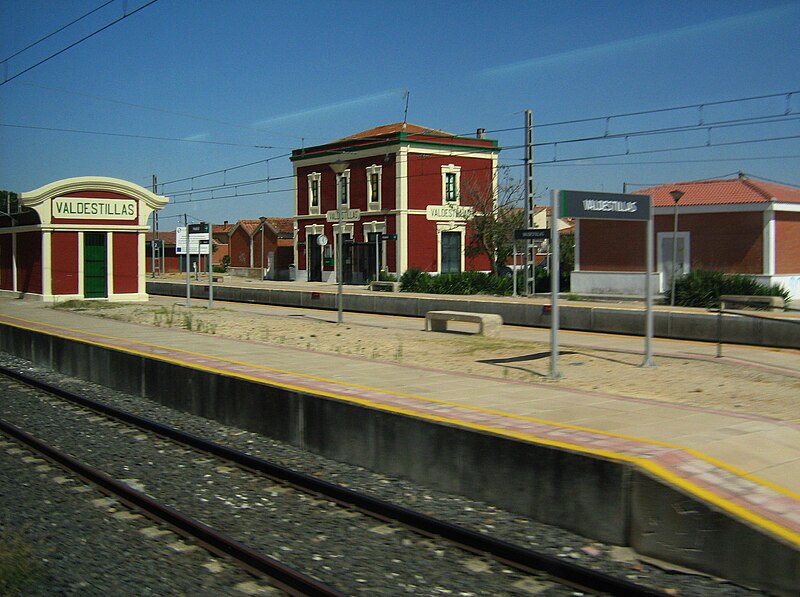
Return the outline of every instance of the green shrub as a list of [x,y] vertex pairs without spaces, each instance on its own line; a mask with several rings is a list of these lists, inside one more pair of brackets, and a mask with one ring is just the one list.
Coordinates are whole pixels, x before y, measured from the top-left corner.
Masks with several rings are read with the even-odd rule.
[[[719,307],[721,295],[772,296],[781,296],[788,304],[789,292],[781,286],[769,286],[761,283],[749,276],[738,274],[729,274],[713,271],[697,270],[685,275],[678,277],[675,282],[675,305],[692,307],[713,308]],[[671,291],[667,291],[666,300],[670,303]]]
[[[513,294],[513,279],[509,276],[500,276],[487,273],[474,271],[433,275],[415,268],[406,271],[400,278],[401,291],[436,294],[471,295],[482,294],[502,296]],[[549,273],[538,267],[535,274],[536,292],[550,292]],[[524,292],[524,272],[517,272],[517,288],[519,293]],[[569,290],[569,274],[565,272],[561,275],[562,281],[561,290],[565,291]]]

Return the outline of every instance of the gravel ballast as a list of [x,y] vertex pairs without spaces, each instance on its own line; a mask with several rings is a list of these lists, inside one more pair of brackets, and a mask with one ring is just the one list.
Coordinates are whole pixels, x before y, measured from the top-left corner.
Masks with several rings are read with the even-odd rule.
[[[571,559],[588,566],[681,595],[739,595],[760,594],[706,577],[665,571],[635,558],[630,552],[537,523],[481,503],[446,494],[316,456],[242,430],[226,427],[209,420],[171,410],[147,400],[122,394],[82,381],[69,379],[8,355],[0,355],[1,362],[51,383],[56,383],[87,396],[162,422],[231,447],[421,511],[526,546],[544,550],[551,555]],[[431,562],[431,577],[422,569],[409,570],[403,567],[406,554],[398,550],[396,570],[383,565],[382,574],[393,582],[377,593],[388,594],[398,585],[408,594],[532,594],[537,582],[473,555],[455,555],[402,529],[384,528],[375,521],[351,523],[372,525],[372,535],[387,537],[380,542],[397,541],[399,548],[410,542]],[[222,474],[224,481],[211,481],[204,496],[201,491],[187,500],[227,502],[227,511],[233,519],[241,516],[265,495],[269,498],[261,504],[265,511],[282,508],[283,491],[253,482],[247,473],[237,470],[200,472],[204,475]],[[282,532],[275,526],[269,543],[276,556],[290,560],[298,537],[307,537],[299,542],[319,546],[319,575],[340,567],[326,547],[333,534],[342,532],[340,522],[328,528],[321,528],[324,516],[312,524],[307,514],[299,512],[279,515],[285,525]],[[125,432],[121,445],[146,444],[160,458],[167,458],[173,474],[163,481],[163,491],[177,495],[184,482],[184,469],[192,469],[195,475],[204,465],[219,470],[219,464],[192,453],[166,455],[167,449],[143,434]],[[4,479],[0,493],[5,512],[20,510],[18,503],[46,503],[47,482],[40,491],[35,483],[15,484],[14,459],[8,460],[4,451],[0,466]],[[116,428],[95,420],[97,431],[71,440],[89,455],[108,443]],[[462,574],[447,587],[434,578],[447,559]],[[198,593],[164,581],[159,593],[135,592],[141,594],[228,594],[231,584],[219,592]],[[72,511],[62,516],[57,526],[73,524],[79,527],[67,535],[84,536],[82,516]],[[63,419],[58,421],[27,421],[29,425],[39,426],[68,439]],[[155,459],[136,463],[134,470],[117,472],[135,480],[146,477],[146,469],[154,465]],[[4,416],[26,417],[25,409],[4,397],[1,402]],[[365,585],[353,577],[336,587],[355,594]],[[22,516],[19,520],[3,521],[5,526],[23,527],[36,517]],[[155,567],[152,574],[170,582],[177,571],[169,564],[163,576]],[[495,588],[475,588],[492,576],[503,581]],[[373,563],[367,549],[362,561],[356,565],[368,570]],[[549,589],[539,586],[535,591],[545,590],[544,594],[571,594],[563,589]],[[84,549],[87,542],[79,542],[62,551]],[[311,504],[312,510],[325,511],[326,504]],[[25,529],[26,537],[38,525],[34,524]],[[36,585],[54,580],[41,576]],[[58,500],[55,511],[66,510]],[[42,542],[42,549],[51,544],[49,539]],[[29,490],[34,493],[32,498],[22,495]],[[162,592],[167,584],[172,592]]]

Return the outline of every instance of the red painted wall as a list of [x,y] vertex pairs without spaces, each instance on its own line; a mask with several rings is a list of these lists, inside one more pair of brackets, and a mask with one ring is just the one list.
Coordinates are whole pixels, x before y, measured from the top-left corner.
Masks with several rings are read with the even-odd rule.
[[113,290],[114,294],[138,293],[138,234],[134,232],[127,233],[123,232],[116,232],[112,234],[113,244]]
[[800,213],[793,213],[781,212],[776,214],[775,230],[776,236],[776,274],[796,274],[800,273]]
[[13,239],[11,234],[0,235],[0,289],[7,290],[13,290]]
[[39,230],[34,232],[18,233],[17,238],[17,291],[24,293],[32,293],[41,294],[43,290],[42,277],[42,234]]
[[409,154],[408,167],[409,209],[425,209],[429,205],[442,205],[442,166],[452,164],[461,168],[460,174],[461,187],[460,192],[462,205],[469,205],[467,189],[471,187],[480,189],[491,188],[492,176],[492,161],[488,159],[468,158],[456,156],[443,156],[424,154]]
[[580,219],[580,269],[584,271],[645,271],[646,259],[645,253],[646,243],[646,224],[642,222],[633,222],[617,220],[600,220]]
[[52,291],[53,295],[62,295],[77,294],[79,290],[79,278],[78,273],[79,263],[78,232],[53,232],[51,237]]

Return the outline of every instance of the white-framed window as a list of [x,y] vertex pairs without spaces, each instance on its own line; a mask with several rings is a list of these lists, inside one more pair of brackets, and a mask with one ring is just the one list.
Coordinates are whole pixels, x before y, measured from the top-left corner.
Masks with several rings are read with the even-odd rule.
[[381,209],[381,197],[382,175],[382,166],[373,164],[366,169],[368,205],[368,209],[372,211]]
[[320,214],[321,190],[321,173],[315,172],[308,175],[308,190],[309,210],[309,214]]
[[342,207],[347,207],[350,203],[350,171],[349,169],[340,174],[336,174],[337,196],[337,209],[340,201]]
[[460,179],[461,167],[452,164],[441,167],[442,177],[442,204],[447,205],[458,204],[460,195]]

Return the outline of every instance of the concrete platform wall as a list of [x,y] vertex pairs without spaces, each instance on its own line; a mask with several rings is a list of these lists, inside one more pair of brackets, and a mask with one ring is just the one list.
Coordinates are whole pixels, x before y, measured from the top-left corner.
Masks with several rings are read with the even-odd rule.
[[[716,342],[721,335],[722,342],[728,344],[742,344],[786,348],[800,348],[800,320],[785,320],[727,314],[723,314],[721,326],[717,314],[654,311],[654,335],[658,337]],[[428,310],[450,310],[499,314],[507,324],[535,327],[550,327],[551,319],[545,305],[495,301],[484,301],[472,296],[462,298],[374,293],[344,294],[345,311],[424,317]],[[560,305],[560,329],[568,330],[636,335],[644,335],[644,311],[611,307]],[[302,289],[244,288],[229,286],[214,286],[214,299],[229,301],[336,310],[336,293],[311,291]],[[147,282],[148,294],[186,297],[186,284],[166,282]],[[208,285],[191,285],[192,298],[208,299]]]
[[158,401],[166,405],[271,437],[319,454],[494,504],[525,516],[613,544],[630,545],[642,553],[787,595],[800,585],[800,552],[777,539],[666,485],[626,463],[568,450],[545,446],[387,412],[332,399],[235,378],[91,344],[84,343],[9,326],[0,326],[0,349],[59,372]]

